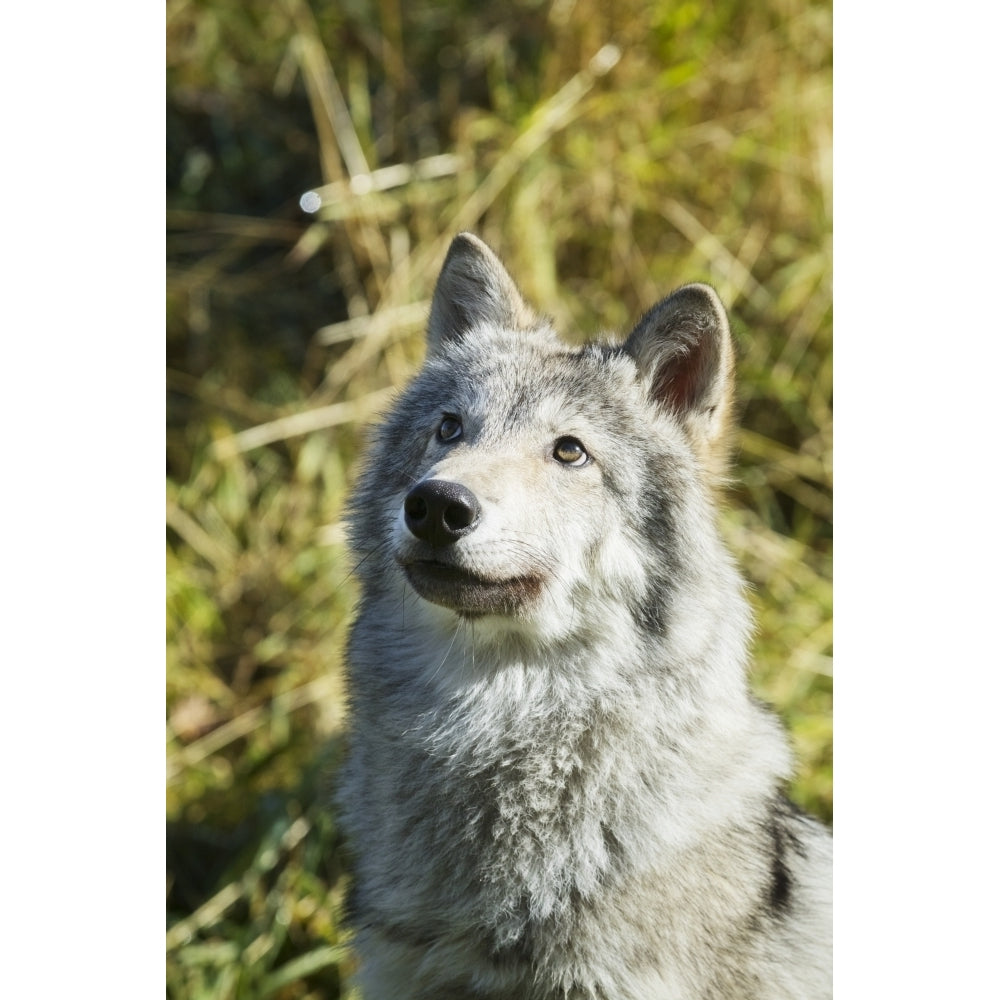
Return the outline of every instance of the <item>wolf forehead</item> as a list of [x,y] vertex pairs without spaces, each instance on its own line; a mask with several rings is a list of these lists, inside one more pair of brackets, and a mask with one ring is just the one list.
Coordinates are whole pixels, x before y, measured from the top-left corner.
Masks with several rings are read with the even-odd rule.
[[474,422],[481,434],[508,434],[533,427],[568,433],[580,424],[595,430],[610,425],[618,431],[640,429],[649,418],[650,408],[641,389],[638,367],[619,345],[598,341],[576,348],[562,342],[547,326],[529,331],[473,330],[462,338],[447,343],[430,358],[399,402],[396,416],[414,427],[434,423],[446,413]]

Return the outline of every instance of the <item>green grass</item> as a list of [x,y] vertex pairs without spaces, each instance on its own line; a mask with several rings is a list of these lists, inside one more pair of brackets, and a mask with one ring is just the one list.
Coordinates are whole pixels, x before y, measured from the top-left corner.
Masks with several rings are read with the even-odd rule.
[[[338,833],[325,805],[337,765],[343,721],[342,648],[355,594],[339,521],[366,424],[420,361],[422,315],[447,244],[458,229],[472,228],[499,250],[529,299],[572,339],[627,328],[643,310],[684,280],[711,280],[730,308],[739,346],[743,428],[724,530],[750,583],[758,619],[753,684],[789,724],[801,768],[793,796],[824,819],[832,818],[831,519],[831,17],[828,4],[783,3],[541,3],[311,4],[303,0],[171,0],[168,4],[168,671],[168,995],[175,998],[339,998],[351,959],[340,917],[348,877]],[[297,201],[310,188],[325,196],[317,216],[303,214]]]

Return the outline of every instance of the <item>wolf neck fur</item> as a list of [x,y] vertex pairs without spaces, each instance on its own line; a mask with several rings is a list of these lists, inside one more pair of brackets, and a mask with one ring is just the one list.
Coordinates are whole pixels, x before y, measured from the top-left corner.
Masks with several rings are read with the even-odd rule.
[[[740,799],[753,808],[789,771],[790,760],[778,727],[749,697],[744,676],[746,627],[741,598],[724,602],[732,613],[704,643],[697,658],[678,660],[667,636],[649,646],[645,656],[636,660],[634,647],[617,641],[615,627],[605,627],[542,647],[516,634],[483,635],[483,625],[452,618],[448,642],[427,642],[428,631],[439,631],[446,619],[420,604],[397,635],[383,638],[373,656],[406,694],[397,702],[383,697],[379,724],[398,752],[429,763],[420,771],[428,786],[410,791],[417,801],[456,780],[475,780],[480,790],[504,801],[514,827],[527,831],[535,823],[553,821],[575,801],[586,802],[598,826],[614,837],[615,817],[630,801],[643,802],[651,817],[649,830],[631,820],[634,843],[621,848],[629,856],[696,841],[710,827],[730,821]],[[603,748],[620,747],[624,741],[635,746],[634,760],[644,762],[630,774],[621,773],[621,754],[606,753],[618,771],[612,775],[602,766]],[[383,658],[386,649],[394,650],[389,663]],[[426,651],[448,649],[444,657]]]

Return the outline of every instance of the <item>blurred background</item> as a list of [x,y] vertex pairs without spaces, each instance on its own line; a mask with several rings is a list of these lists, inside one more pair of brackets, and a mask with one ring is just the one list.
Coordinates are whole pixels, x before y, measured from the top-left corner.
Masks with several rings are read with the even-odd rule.
[[349,873],[326,801],[337,767],[343,722],[342,649],[355,595],[340,520],[366,425],[420,362],[429,297],[449,240],[460,229],[473,229],[499,251],[528,299],[572,341],[629,327],[643,311],[681,282],[710,281],[729,307],[738,344],[743,427],[723,530],[749,582],[758,622],[752,684],[789,725],[800,767],[792,798],[832,821],[831,5],[795,0],[692,2],[481,0],[167,0],[167,856],[167,993],[173,998],[344,998],[352,960],[340,917]]

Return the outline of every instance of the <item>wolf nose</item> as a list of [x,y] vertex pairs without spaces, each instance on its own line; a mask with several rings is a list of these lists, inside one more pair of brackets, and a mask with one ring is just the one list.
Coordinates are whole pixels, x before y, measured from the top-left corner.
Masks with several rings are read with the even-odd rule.
[[404,502],[404,513],[407,526],[414,536],[435,546],[448,545],[475,529],[482,511],[474,494],[461,484],[440,480],[429,480],[418,485],[407,496]]

